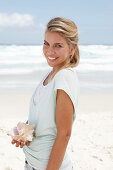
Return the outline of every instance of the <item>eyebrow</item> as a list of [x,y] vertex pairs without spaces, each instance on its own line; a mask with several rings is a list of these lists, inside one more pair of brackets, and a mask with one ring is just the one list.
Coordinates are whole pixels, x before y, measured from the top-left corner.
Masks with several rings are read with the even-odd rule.
[[[61,43],[58,42],[54,44],[64,44],[60,42]],[[49,44],[45,39],[44,42],[48,43]]]

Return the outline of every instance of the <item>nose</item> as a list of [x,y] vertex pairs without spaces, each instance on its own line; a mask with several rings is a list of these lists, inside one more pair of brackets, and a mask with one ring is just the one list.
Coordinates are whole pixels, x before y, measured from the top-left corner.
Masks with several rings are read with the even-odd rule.
[[54,48],[52,47],[48,47],[47,52],[48,55],[51,55],[55,53]]

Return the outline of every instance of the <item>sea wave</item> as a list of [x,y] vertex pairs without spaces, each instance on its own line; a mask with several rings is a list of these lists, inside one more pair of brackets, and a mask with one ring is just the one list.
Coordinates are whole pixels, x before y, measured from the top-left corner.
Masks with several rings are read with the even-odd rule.
[[[33,82],[36,82],[35,83],[40,80],[40,74],[45,72],[50,69],[44,56],[42,50],[42,45],[34,45],[36,46],[31,45],[27,46],[21,45],[22,46],[12,45],[6,45],[4,46],[0,45],[0,78],[1,76],[0,83],[0,88],[3,88],[3,84],[5,84],[4,87],[10,88],[17,87],[23,87],[25,83],[26,79],[27,80],[28,86],[33,86]],[[88,82],[89,85],[93,87],[100,87],[99,84],[100,78],[101,80],[101,88],[105,88],[105,86],[108,88],[112,88],[113,83],[110,84],[111,79],[113,76],[113,46],[99,45],[79,45],[80,53],[80,60],[79,65],[75,68],[79,74],[78,73],[79,79],[80,81],[86,83],[82,86],[89,88],[86,82]],[[91,78],[91,76],[94,80],[92,85]],[[109,85],[106,83],[104,83],[108,81]],[[96,84],[93,83],[96,82]],[[103,86],[102,84],[103,81]]]

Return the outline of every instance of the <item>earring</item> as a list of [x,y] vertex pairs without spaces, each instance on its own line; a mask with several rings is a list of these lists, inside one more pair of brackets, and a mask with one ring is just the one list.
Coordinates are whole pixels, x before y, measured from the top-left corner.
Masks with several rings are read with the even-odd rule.
[[70,54],[70,60],[74,59],[73,58],[72,54],[71,56]]

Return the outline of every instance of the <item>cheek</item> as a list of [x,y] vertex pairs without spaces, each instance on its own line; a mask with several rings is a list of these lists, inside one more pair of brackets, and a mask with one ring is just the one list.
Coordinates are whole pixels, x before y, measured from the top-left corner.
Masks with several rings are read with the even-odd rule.
[[59,51],[59,54],[65,58],[66,58],[70,55],[69,54],[67,49],[62,49],[64,50]]

